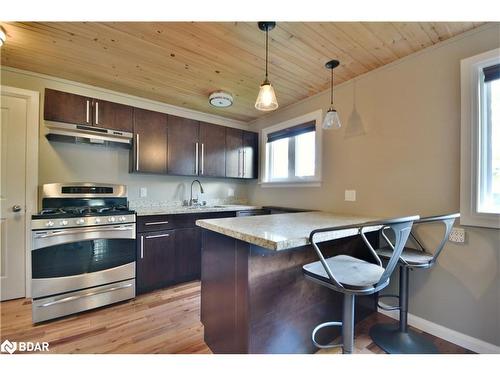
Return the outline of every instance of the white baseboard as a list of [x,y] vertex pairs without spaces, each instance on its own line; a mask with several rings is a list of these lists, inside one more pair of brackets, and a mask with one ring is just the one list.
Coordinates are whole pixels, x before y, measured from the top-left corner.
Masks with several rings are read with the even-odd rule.
[[[453,343],[474,352],[482,354],[500,354],[500,346],[495,345],[478,339],[448,328],[437,324],[414,315],[408,313],[408,324],[415,328],[433,335],[442,339]],[[399,311],[386,311],[378,308],[378,312],[397,320],[399,320]]]

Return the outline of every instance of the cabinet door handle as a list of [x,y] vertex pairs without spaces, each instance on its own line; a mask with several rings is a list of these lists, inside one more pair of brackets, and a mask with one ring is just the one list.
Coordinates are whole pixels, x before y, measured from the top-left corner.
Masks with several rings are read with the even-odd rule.
[[241,175],[241,151],[239,148],[238,153],[238,177],[242,176]]
[[139,135],[137,132],[136,137],[136,171],[139,171],[139,139]]
[[170,222],[168,221],[162,221],[158,222],[148,222],[144,224],[145,226],[156,225],[168,224]]
[[201,175],[205,174],[204,173],[204,143],[201,143]]
[[99,110],[98,101],[96,101],[95,106],[96,111],[95,116],[95,124],[98,125],[99,123]]
[[198,162],[199,156],[199,144],[200,143],[196,142],[195,147],[195,175],[198,175],[199,171],[199,160]]
[[144,238],[145,237],[141,236],[140,243],[140,258],[143,259],[144,257]]
[[154,235],[146,236],[146,239],[150,239],[159,238],[168,237],[171,235],[169,234],[161,234],[159,235]]
[[86,122],[89,123],[90,121],[90,100],[86,100]]
[[242,151],[242,177],[245,177],[245,162],[246,152],[244,148]]

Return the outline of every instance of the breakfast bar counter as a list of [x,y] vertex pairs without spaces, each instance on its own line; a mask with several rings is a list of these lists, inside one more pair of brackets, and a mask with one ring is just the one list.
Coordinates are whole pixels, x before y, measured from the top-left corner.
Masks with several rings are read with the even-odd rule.
[[[214,353],[314,353],[317,349],[311,341],[311,332],[316,325],[324,321],[340,320],[342,312],[342,295],[306,280],[302,272],[302,265],[319,260],[308,240],[309,234],[313,229],[358,224],[377,219],[372,217],[355,217],[322,212],[301,212],[272,215],[199,220],[195,223],[202,228],[201,320],[204,325],[205,341]],[[370,261],[374,261],[356,230],[323,233],[318,238],[324,257],[340,254],[346,254]],[[375,296],[359,297],[356,304],[356,322],[376,311]],[[319,337],[320,342],[330,342],[341,333],[339,328],[323,329]],[[378,246],[378,227],[366,234],[373,246]]]

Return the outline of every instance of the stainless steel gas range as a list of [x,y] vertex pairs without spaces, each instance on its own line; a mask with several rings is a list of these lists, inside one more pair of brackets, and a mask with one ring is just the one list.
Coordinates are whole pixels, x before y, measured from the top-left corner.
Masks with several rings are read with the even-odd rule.
[[125,186],[121,185],[90,183],[71,183],[67,184],[43,184],[42,209],[39,214],[32,216],[32,249],[31,253],[32,273],[32,316],[35,323],[106,305],[135,297],[135,212],[129,210]]

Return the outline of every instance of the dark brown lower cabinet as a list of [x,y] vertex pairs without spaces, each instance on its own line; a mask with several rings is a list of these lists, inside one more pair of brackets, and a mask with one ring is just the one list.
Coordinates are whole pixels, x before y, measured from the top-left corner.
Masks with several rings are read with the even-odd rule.
[[137,216],[137,232],[136,293],[140,294],[171,285],[194,280],[199,280],[201,276],[201,228],[196,226],[195,220],[241,216],[247,216],[251,214],[264,214],[269,212],[264,210],[248,210],[239,215],[236,211],[188,214]]
[[175,276],[176,282],[180,282],[199,279],[201,275],[201,228],[184,228],[184,229],[175,229]]
[[172,284],[175,280],[175,244],[174,231],[158,231],[138,234],[137,239],[136,284],[137,293],[140,294]]

